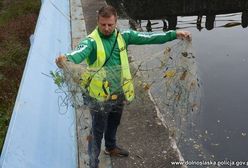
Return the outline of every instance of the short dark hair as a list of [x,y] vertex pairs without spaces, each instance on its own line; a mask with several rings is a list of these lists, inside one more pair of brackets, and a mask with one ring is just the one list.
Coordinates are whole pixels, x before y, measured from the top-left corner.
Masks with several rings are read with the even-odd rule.
[[117,19],[117,12],[115,8],[113,6],[107,5],[108,6],[104,6],[99,9],[98,14],[98,18],[99,20],[99,16],[104,17],[108,17],[115,16]]

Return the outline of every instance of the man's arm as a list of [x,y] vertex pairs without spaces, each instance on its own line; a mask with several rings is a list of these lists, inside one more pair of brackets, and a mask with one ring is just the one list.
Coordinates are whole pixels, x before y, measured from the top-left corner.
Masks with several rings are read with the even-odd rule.
[[91,53],[93,50],[94,44],[94,40],[90,38],[87,38],[82,41],[81,41],[74,51],[71,52],[64,55],[61,55],[56,58],[56,63],[59,68],[63,68],[64,62],[67,61],[69,61],[78,64],[85,60]]
[[123,31],[122,34],[127,44],[127,45],[136,44],[134,45],[151,44],[162,44],[173,40],[178,38],[180,39],[184,39],[191,40],[191,36],[189,32],[185,31],[173,31],[173,30],[166,32],[139,32],[131,30],[126,30],[128,31]]

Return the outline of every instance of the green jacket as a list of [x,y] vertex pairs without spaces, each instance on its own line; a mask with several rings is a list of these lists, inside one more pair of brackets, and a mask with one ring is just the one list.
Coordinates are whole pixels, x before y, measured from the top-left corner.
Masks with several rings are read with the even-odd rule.
[[[131,30],[125,30],[127,31],[122,31],[120,32],[126,44],[126,46],[131,45],[157,44],[162,44],[169,41],[176,39],[176,32],[174,31],[162,32],[157,33],[145,32],[139,32]],[[96,56],[97,47],[96,49],[96,43],[92,38],[88,37],[81,41],[74,51],[70,53],[67,53],[66,55],[69,61],[79,64],[80,63],[86,59],[88,59],[89,63],[90,64],[94,63],[97,57]],[[105,65],[106,69],[111,70],[113,71],[108,74],[112,74],[109,77],[112,84],[111,88],[111,92],[113,93],[120,92],[120,80],[119,75],[120,77],[121,70],[117,68],[113,68],[113,67],[117,67],[121,65],[120,59],[120,55],[118,45],[115,45],[115,47],[111,56],[107,63]],[[109,36],[108,37],[104,36],[100,31],[99,33],[103,43],[106,55],[106,60],[109,57],[116,38],[116,34],[114,32]]]

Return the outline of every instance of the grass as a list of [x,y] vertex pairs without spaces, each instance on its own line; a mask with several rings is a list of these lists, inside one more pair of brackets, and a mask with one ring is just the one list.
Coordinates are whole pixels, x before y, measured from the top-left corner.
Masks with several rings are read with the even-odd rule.
[[0,6],[1,10],[0,15],[1,13],[0,21],[0,25],[2,25],[17,17],[29,14],[34,14],[38,15],[40,6],[40,1],[38,0],[2,0],[2,2],[0,2]]
[[13,109],[19,86],[29,49],[30,45],[29,39],[30,35],[34,32],[35,27],[38,16],[40,5],[41,5],[40,0],[0,0],[0,149],[1,151],[4,141]]

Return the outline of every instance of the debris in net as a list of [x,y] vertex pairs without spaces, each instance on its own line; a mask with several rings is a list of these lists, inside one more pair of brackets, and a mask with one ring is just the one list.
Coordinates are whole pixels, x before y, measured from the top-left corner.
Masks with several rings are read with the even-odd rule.
[[[151,81],[155,82],[150,88],[152,94],[158,106],[162,113],[165,120],[170,126],[173,131],[171,131],[173,135],[179,139],[180,135],[182,135],[185,130],[187,125],[192,125],[195,115],[199,112],[201,104],[200,100],[201,96],[201,92],[200,88],[201,84],[197,71],[197,65],[194,54],[192,50],[192,46],[191,42],[183,41],[179,41],[179,42],[171,46],[165,48],[164,52],[159,52],[161,55],[155,54],[156,58],[151,59],[146,62],[143,62],[140,69],[142,69],[141,74],[143,79],[148,83]],[[158,78],[160,73],[163,78]],[[149,69],[149,72],[144,70]],[[159,65],[156,67],[155,65]]]
[[[197,72],[197,66],[195,58],[193,54],[191,42],[184,41],[180,41],[171,46],[166,47],[164,51],[159,51],[155,56],[150,59],[141,62],[133,61],[136,65],[136,69],[134,69],[132,79],[134,83],[137,83],[136,87],[140,87],[145,91],[151,91],[152,94],[157,105],[161,111],[162,116],[168,125],[170,130],[170,135],[180,142],[180,138],[183,134],[188,125],[192,125],[194,122],[194,118],[200,109],[201,89],[200,91],[201,82]],[[106,75],[104,88],[106,89],[106,98],[113,100],[118,99],[117,95],[110,93],[115,93],[121,90],[120,77],[122,70],[127,67],[116,66],[111,68],[105,67],[101,70],[91,71],[81,64],[77,65],[67,62],[63,71],[58,72],[52,74],[55,82],[58,85],[60,92],[64,93],[64,97],[62,102],[68,106],[73,104],[75,108],[80,109],[90,109],[94,106],[90,106],[87,99],[90,95],[85,87],[89,85],[92,79],[92,75],[96,78],[101,79],[101,76],[105,73]],[[89,133],[91,128],[91,124],[89,115],[84,114],[84,110],[82,110],[79,123],[83,129],[80,135],[89,140]],[[144,109],[148,103],[144,102],[145,98],[141,97],[141,95],[136,95],[135,101],[142,101],[143,107]],[[200,149],[200,146],[195,144],[194,148]],[[143,96],[147,96],[145,93]]]

